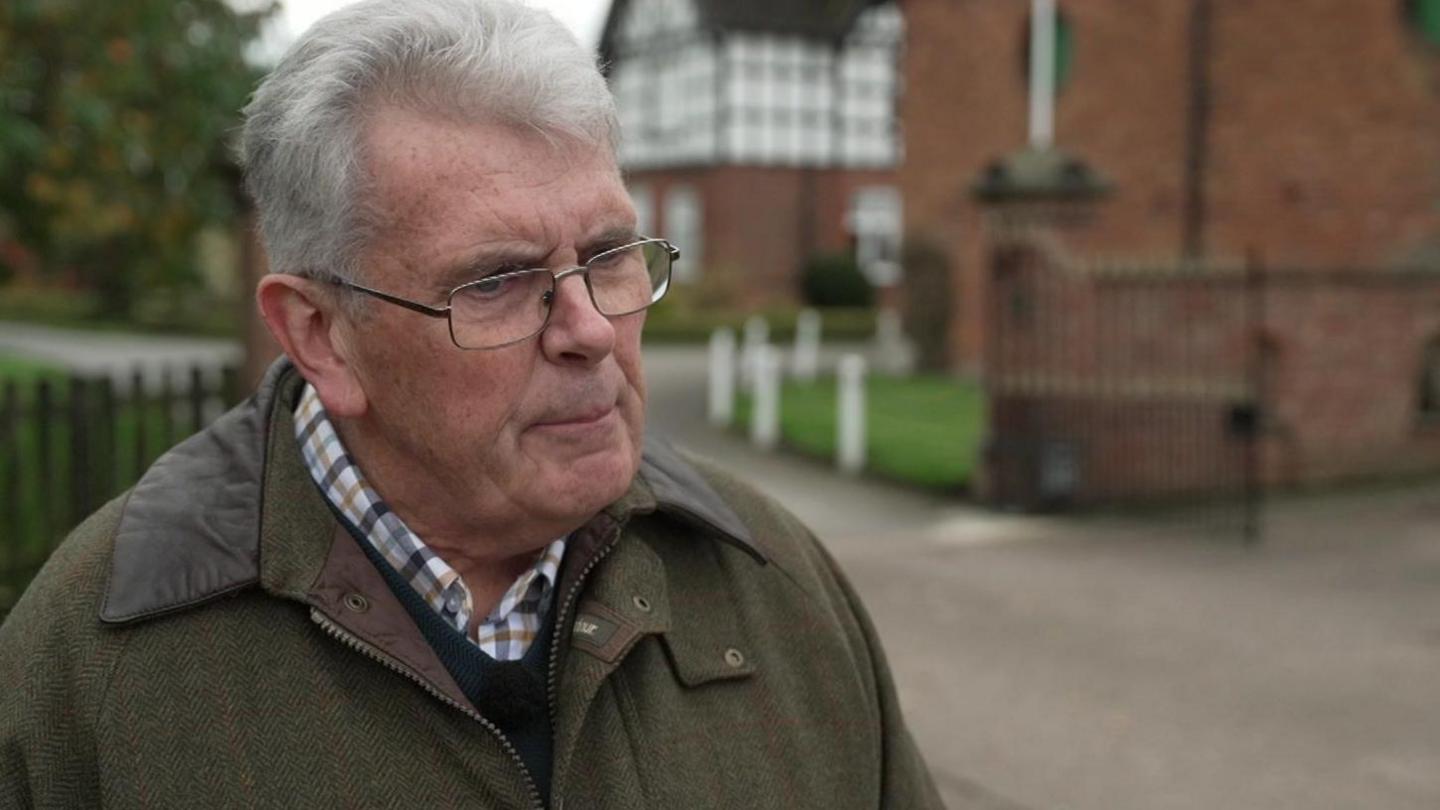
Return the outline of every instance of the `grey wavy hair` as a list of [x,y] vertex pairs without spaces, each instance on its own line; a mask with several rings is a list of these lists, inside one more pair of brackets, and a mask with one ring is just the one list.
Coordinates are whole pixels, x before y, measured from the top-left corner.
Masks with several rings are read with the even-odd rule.
[[240,148],[247,188],[256,205],[271,272],[331,276],[358,281],[358,256],[375,221],[366,204],[367,180],[361,137],[366,115],[383,105],[396,105],[453,120],[487,120],[518,126],[551,140],[568,139],[603,147],[614,155],[619,137],[614,101],[591,53],[550,13],[509,0],[364,0],[326,15],[305,32],[258,88],[246,109]]

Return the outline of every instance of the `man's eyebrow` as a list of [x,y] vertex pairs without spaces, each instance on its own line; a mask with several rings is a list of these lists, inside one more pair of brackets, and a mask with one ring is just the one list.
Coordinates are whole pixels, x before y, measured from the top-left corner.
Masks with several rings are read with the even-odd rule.
[[[444,294],[459,286],[497,272],[537,268],[545,266],[547,255],[543,249],[514,245],[503,245],[479,249],[440,274],[435,283],[437,293]],[[603,230],[593,237],[586,239],[578,255],[582,262],[594,255],[605,250],[638,241],[642,238],[633,226],[615,226]]]
[[605,250],[638,241],[642,238],[632,226],[618,226],[605,229],[595,236],[587,240],[586,247],[579,253],[582,261],[596,254]]
[[478,250],[440,274],[435,283],[439,291],[444,293],[464,284],[501,271],[528,269],[543,266],[545,258],[544,251],[537,248],[526,248],[519,246],[500,246]]

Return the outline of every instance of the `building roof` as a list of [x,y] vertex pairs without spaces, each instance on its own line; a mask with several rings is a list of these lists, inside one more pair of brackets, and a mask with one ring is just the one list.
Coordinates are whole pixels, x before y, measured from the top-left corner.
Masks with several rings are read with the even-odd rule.
[[[715,32],[739,31],[772,33],[824,41],[840,41],[848,33],[861,13],[870,7],[884,4],[889,0],[693,0],[703,30]],[[603,60],[608,64],[614,57],[614,42],[619,23],[631,4],[631,0],[613,0],[598,47]]]

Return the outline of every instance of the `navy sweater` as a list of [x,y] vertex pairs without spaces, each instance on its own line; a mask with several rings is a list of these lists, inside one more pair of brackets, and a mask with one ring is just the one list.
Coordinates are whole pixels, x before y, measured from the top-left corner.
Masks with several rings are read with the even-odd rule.
[[552,764],[552,736],[547,695],[547,673],[554,626],[554,606],[547,611],[538,635],[523,658],[514,662],[496,661],[443,619],[380,554],[368,541],[355,535],[355,529],[342,521],[415,621],[419,629],[463,692],[481,714],[500,728],[522,759],[548,807]]

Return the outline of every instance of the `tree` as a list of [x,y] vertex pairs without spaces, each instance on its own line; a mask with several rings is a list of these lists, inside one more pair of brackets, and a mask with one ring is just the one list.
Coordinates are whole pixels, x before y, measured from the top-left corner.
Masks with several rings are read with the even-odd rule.
[[39,272],[52,279],[72,280],[101,292],[109,314],[126,314],[139,291],[195,283],[193,243],[202,228],[231,221],[236,209],[236,178],[226,141],[239,122],[238,113],[259,75],[244,54],[276,3],[241,13],[222,0],[5,0],[0,3],[0,171],[0,249],[0,276],[6,275],[28,254]]

